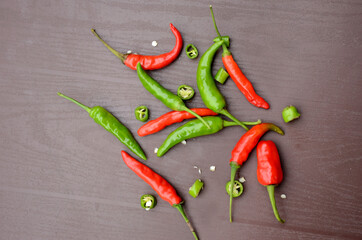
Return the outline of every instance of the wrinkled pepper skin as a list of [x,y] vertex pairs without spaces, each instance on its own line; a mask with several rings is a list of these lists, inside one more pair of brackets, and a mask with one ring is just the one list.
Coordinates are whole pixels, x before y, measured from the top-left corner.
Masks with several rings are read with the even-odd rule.
[[257,178],[260,184],[265,186],[270,185],[277,185],[281,183],[283,179],[283,173],[280,160],[279,154],[276,146],[273,141],[260,141],[257,147]]
[[[185,111],[172,111],[162,115],[156,119],[150,121],[145,124],[139,128],[137,132],[139,136],[143,137],[160,131],[168,126],[172,125],[172,124],[181,122],[184,120],[189,119],[196,118],[195,116]],[[201,116],[214,116],[218,115],[218,114],[209,109],[205,108],[193,108],[192,111]]]

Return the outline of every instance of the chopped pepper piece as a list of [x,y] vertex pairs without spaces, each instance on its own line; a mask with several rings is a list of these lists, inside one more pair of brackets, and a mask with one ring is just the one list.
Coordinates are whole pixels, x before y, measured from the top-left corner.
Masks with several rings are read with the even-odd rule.
[[179,97],[183,100],[187,100],[191,99],[194,95],[195,93],[194,89],[190,86],[186,85],[182,85],[178,87],[177,93]]
[[283,119],[286,123],[296,119],[300,117],[300,115],[297,110],[296,107],[292,106],[287,106],[289,107],[284,108],[282,112],[282,115]]
[[204,183],[199,179],[197,179],[194,184],[190,187],[189,192],[190,195],[194,198],[196,198],[199,194],[200,192],[203,187]]
[[198,51],[196,47],[192,44],[188,44],[185,49],[186,53],[186,54],[190,59],[194,59],[198,57]]
[[231,191],[232,191],[232,196],[233,198],[238,197],[243,193],[243,187],[242,183],[236,180],[234,181],[233,190],[231,190],[231,184],[232,186],[231,181],[227,182],[226,186],[225,187],[226,190],[229,196],[231,195]]
[[140,200],[142,208],[143,208],[148,211],[148,210],[152,209],[156,206],[157,202],[155,197],[153,195],[147,194],[145,194],[141,196]]
[[221,67],[218,71],[214,77],[214,79],[218,82],[222,84],[224,84],[227,79],[229,76],[229,74]]
[[135,110],[135,116],[137,120],[144,122],[148,120],[149,116],[149,111],[147,107],[145,106],[138,106]]

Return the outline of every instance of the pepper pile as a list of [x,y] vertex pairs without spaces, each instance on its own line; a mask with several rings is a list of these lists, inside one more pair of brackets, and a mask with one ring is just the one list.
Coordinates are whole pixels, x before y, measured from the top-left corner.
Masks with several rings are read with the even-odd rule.
[[[283,175],[276,145],[270,141],[262,141],[258,144],[261,137],[270,130],[283,135],[283,131],[277,126],[271,123],[261,123],[261,121],[241,121],[231,114],[226,108],[226,100],[218,88],[215,81],[222,83],[230,76],[248,101],[256,107],[268,109],[269,105],[263,98],[257,95],[252,85],[239,68],[228,49],[230,42],[229,36],[221,36],[216,24],[212,6],[209,6],[215,30],[218,36],[213,39],[213,44],[202,55],[199,61],[196,76],[199,93],[204,103],[207,108],[196,108],[190,109],[185,105],[184,100],[189,100],[194,96],[195,90],[187,85],[182,85],[178,88],[177,95],[165,88],[148,74],[146,70],[160,69],[172,63],[178,56],[182,49],[182,38],[180,32],[170,23],[170,28],[176,39],[175,46],[170,52],[154,56],[147,56],[129,53],[123,54],[113,49],[92,29],[93,34],[114,54],[129,68],[136,71],[139,79],[144,87],[157,99],[173,111],[167,113],[143,125],[137,132],[141,137],[156,133],[170,125],[189,119],[195,118],[171,132],[157,151],[157,156],[161,157],[175,145],[188,139],[216,133],[229,126],[240,126],[247,131],[240,139],[232,151],[230,160],[231,172],[230,179],[225,188],[230,198],[229,216],[232,223],[232,199],[240,196],[243,191],[243,184],[235,179],[237,171],[248,158],[251,151],[257,146],[257,157],[258,161],[257,174],[258,181],[267,188],[274,213],[278,221],[285,222],[280,217],[275,204],[274,191],[275,186],[281,183]],[[144,164],[131,157],[126,151],[121,152],[123,160],[127,166],[154,189],[160,197],[180,212],[195,238],[198,239],[197,235],[185,213],[182,206],[183,202],[170,183]],[[107,110],[99,106],[90,108],[71,98],[62,94],[58,93],[61,97],[66,98],[86,110],[95,121],[118,138],[121,142],[140,158],[146,160],[146,156],[142,149],[129,130]],[[222,61],[226,71],[221,67],[216,76],[212,76],[212,64],[215,54],[221,46],[223,48]],[[136,108],[134,113],[137,120],[145,122],[149,119],[149,109],[143,105]],[[141,197],[141,206],[147,210],[152,209],[156,203],[156,199],[151,195],[146,194]],[[196,199],[204,184],[199,178],[190,189],[189,193]],[[192,43],[186,46],[186,54],[191,59],[197,58],[199,52]],[[289,121],[298,117],[296,113],[288,109],[288,112],[283,113],[283,117]],[[224,120],[218,113],[233,121]],[[249,130],[248,125],[253,127]]]

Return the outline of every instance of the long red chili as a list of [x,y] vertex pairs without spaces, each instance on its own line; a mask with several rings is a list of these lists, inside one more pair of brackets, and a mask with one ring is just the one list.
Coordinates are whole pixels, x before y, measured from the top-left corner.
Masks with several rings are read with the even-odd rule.
[[125,151],[121,151],[122,158],[127,166],[133,171],[142,179],[153,188],[162,199],[166,201],[172,206],[178,209],[185,221],[189,227],[196,240],[198,239],[196,233],[187,217],[185,212],[181,204],[183,203],[182,199],[177,195],[176,191],[170,183],[169,183],[161,176],[145,165],[138,161],[132,157]]
[[[269,109],[269,105],[263,98],[256,94],[256,93],[251,83],[245,76],[240,69],[233,58],[231,53],[227,48],[225,44],[223,44],[223,49],[222,60],[227,72],[228,72],[232,80],[234,81],[238,88],[244,95],[249,102],[254,105],[261,108],[268,109]],[[221,36],[218,30],[215,20],[212,8],[210,4],[210,8],[215,29],[221,41]]]
[[[153,134],[160,131],[166,127],[175,123],[181,122],[186,119],[190,119],[195,118],[195,116],[185,111],[172,111],[162,115],[156,119],[150,121],[139,128],[137,132],[139,136],[143,137],[144,136],[148,135]],[[192,108],[194,109],[190,109],[201,116],[211,116],[218,115],[218,114],[207,108]]]
[[[247,160],[250,153],[254,148],[257,144],[260,139],[264,134],[270,130],[274,131],[284,136],[284,132],[277,126],[271,123],[261,123],[261,124],[254,126],[241,137],[236,145],[232,151],[232,156],[230,160],[231,172],[231,182],[234,183],[236,173],[243,163]],[[232,222],[232,195],[230,195],[230,207],[229,211],[230,217],[230,222]]]
[[174,61],[178,56],[181,52],[183,43],[181,33],[172,25],[174,24],[170,23],[170,28],[176,38],[176,42],[174,48],[170,52],[155,56],[150,56],[135,54],[126,54],[118,52],[114,49],[108,44],[96,33],[95,29],[92,29],[93,34],[115,55],[127,66],[135,71],[137,68],[137,63],[140,62],[143,69],[146,70],[151,70],[160,69],[168,65]]
[[279,222],[284,223],[284,219],[281,219],[276,206],[274,192],[276,186],[282,182],[283,178],[283,172],[281,166],[279,154],[276,146],[274,142],[270,141],[260,141],[257,147],[257,178],[260,184],[266,186],[269,196],[275,217]]

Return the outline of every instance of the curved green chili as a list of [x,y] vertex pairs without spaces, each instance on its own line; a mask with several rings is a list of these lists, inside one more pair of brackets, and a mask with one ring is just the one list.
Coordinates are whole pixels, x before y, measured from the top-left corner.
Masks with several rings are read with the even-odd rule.
[[[223,120],[221,117],[215,116],[202,117],[208,124],[211,128],[210,129],[206,128],[204,124],[198,119],[192,120],[183,125],[172,132],[168,136],[161,146],[159,148],[157,152],[157,156],[160,157],[164,155],[168,150],[177,144],[183,141],[188,139],[206,135],[210,135],[218,132],[225,127],[238,125],[237,123]],[[260,123],[260,120],[256,122],[245,122],[245,124],[252,125],[256,125]]]
[[197,114],[188,108],[186,106],[182,99],[165,88],[146,73],[143,69],[140,63],[138,63],[137,66],[137,73],[139,78],[141,82],[145,88],[147,90],[154,96],[168,107],[173,110],[178,111],[184,111],[188,112],[196,117],[201,121],[209,128],[211,127]]
[[196,47],[192,44],[188,44],[185,49],[186,53],[186,54],[190,59],[194,59],[198,57],[198,51]]
[[183,100],[187,100],[191,99],[194,95],[195,93],[194,89],[190,86],[183,84],[184,85],[179,86],[177,91],[177,95]]
[[146,160],[146,157],[142,149],[138,143],[134,138],[132,134],[127,127],[124,126],[121,122],[105,109],[100,106],[96,106],[91,108],[82,104],[74,99],[67,96],[63,94],[58,92],[58,95],[62,97],[71,101],[81,107],[89,113],[90,117],[94,119],[94,121],[103,127],[108,131],[118,138],[120,142],[121,142],[126,146],[133,152],[142,159]]
[[135,112],[135,118],[140,121],[145,122],[148,120],[149,116],[149,109],[145,106],[139,106],[135,109],[134,114]]
[[215,43],[204,53],[199,62],[197,73],[197,85],[202,99],[206,106],[213,111],[222,114],[226,116],[244,128],[244,129],[249,130],[246,126],[227,111],[225,107],[226,103],[224,98],[217,87],[212,74],[211,67],[215,53],[223,44],[225,45],[224,41],[220,41]]

